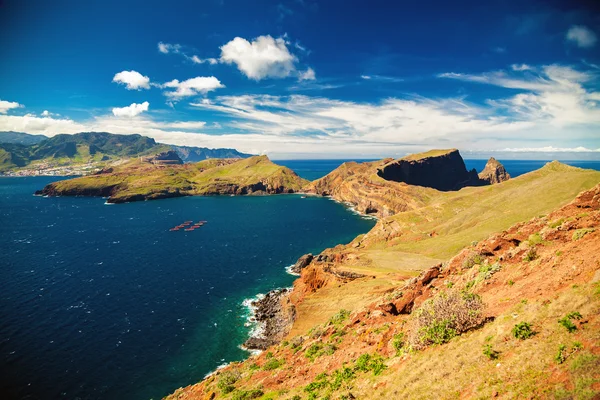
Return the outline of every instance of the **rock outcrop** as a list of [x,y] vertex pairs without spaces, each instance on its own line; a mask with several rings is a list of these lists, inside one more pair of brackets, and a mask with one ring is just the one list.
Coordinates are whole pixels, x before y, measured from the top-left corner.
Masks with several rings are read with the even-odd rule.
[[289,298],[290,289],[277,289],[269,292],[263,297],[250,303],[253,313],[252,321],[260,325],[255,335],[251,337],[244,343],[244,347],[253,350],[264,350],[273,345],[280,342],[288,331],[295,318],[294,306],[289,303]]
[[392,161],[379,168],[377,174],[384,179],[389,181],[402,182],[411,185],[430,187],[442,191],[446,191],[457,190],[466,186],[478,186],[480,183],[477,174],[475,170],[468,171],[462,158],[458,150],[454,149],[448,150],[434,150],[424,153],[408,156],[401,159]]
[[157,165],[180,165],[184,163],[175,151],[165,151],[167,152],[162,152],[155,155],[141,158],[143,161],[151,163]]
[[302,270],[303,269],[311,263],[314,257],[313,255],[309,253],[300,257],[294,265],[289,269],[291,273],[296,274],[300,274]]
[[491,157],[486,164],[485,168],[478,175],[479,180],[480,180],[486,184],[497,184],[505,181],[511,178],[507,172],[502,164],[495,159],[496,158]]

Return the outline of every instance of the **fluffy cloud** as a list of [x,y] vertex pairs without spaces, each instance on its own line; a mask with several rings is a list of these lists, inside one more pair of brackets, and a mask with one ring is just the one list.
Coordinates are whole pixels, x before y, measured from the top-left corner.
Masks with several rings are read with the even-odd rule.
[[16,102],[12,102],[1,100],[0,101],[0,114],[5,114],[11,109],[13,109],[23,107],[22,105]]
[[150,89],[150,79],[146,76],[144,76],[136,71],[132,70],[130,71],[122,71],[118,73],[114,76],[112,81],[119,84],[124,84],[128,90]]
[[250,79],[259,80],[267,78],[283,78],[296,74],[296,68],[295,64],[299,59],[289,51],[286,45],[286,41],[282,38],[275,39],[269,35],[259,37],[250,42],[243,38],[237,37],[221,47],[221,54],[220,61],[229,64],[235,64],[240,71]]
[[316,79],[315,72],[312,68],[309,67],[306,71],[300,73],[298,77],[299,82],[300,81],[307,80],[314,80]]
[[588,48],[594,46],[597,40],[595,33],[588,28],[584,26],[579,25],[571,26],[566,35],[566,39],[570,41],[575,43],[579,47],[584,48]]
[[171,88],[176,90],[163,92],[165,95],[173,100],[200,94],[205,94],[216,89],[225,87],[215,76],[211,76],[209,77],[198,77],[189,79],[181,82],[175,79],[160,86],[164,88]]
[[113,115],[119,117],[133,117],[138,115],[148,110],[149,106],[149,102],[146,101],[140,104],[133,103],[129,106],[124,107],[120,108],[113,108],[112,111]]
[[[78,122],[65,118],[0,115],[0,130],[15,130],[49,135],[87,131],[106,131],[116,133],[140,133],[165,143],[214,147],[233,147],[246,152],[268,154],[273,157],[345,157],[368,158],[398,156],[435,147],[457,147],[466,152],[477,151],[526,158],[533,154],[537,157],[568,157],[576,153],[578,157],[599,157],[600,93],[597,89],[597,70],[578,70],[570,66],[548,65],[472,74],[446,73],[442,77],[508,88],[505,95],[475,104],[463,98],[429,98],[418,96],[391,98],[373,102],[358,102],[303,95],[281,96],[261,95],[221,96],[192,103],[195,108],[208,114],[224,116],[218,125],[197,121],[158,121],[158,115],[137,114],[105,115]],[[189,90],[196,94],[206,85],[190,85],[178,81],[168,83],[174,92]],[[187,95],[173,98],[179,100]]]
[[212,65],[217,64],[218,60],[214,58],[209,58],[203,59],[195,55],[190,55],[184,50],[182,45],[178,44],[171,44],[162,42],[158,42],[158,49],[160,53],[167,54],[171,53],[174,54],[178,54],[182,56],[193,63],[197,64],[201,64],[208,63]]

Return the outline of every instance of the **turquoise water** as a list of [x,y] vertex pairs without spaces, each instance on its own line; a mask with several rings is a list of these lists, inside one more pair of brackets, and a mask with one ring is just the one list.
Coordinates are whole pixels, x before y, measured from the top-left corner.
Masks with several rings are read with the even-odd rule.
[[[56,178],[0,178],[0,242],[2,253],[0,281],[4,283],[0,296],[0,328],[1,398],[63,398],[144,399],[159,398],[182,386],[197,382],[223,362],[246,358],[248,353],[238,347],[247,337],[250,327],[245,326],[248,311],[242,304],[243,300],[278,287],[290,286],[294,278],[285,272],[285,268],[306,252],[318,253],[325,248],[349,241],[372,227],[375,221],[359,217],[341,205],[327,199],[294,195],[258,197],[193,197],[108,206],[99,198],[45,198],[32,196],[33,192]],[[208,220],[206,225],[193,232],[170,232],[170,228],[187,220]]]

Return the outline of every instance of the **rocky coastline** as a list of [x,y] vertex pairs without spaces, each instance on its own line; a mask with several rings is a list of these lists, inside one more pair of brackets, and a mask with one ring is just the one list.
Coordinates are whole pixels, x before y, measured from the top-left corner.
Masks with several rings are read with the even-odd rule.
[[291,287],[273,290],[250,303],[252,314],[250,321],[256,323],[258,326],[250,337],[243,345],[244,348],[250,350],[265,350],[271,346],[280,342],[289,330],[295,318],[295,307],[289,303],[289,296],[292,291]]

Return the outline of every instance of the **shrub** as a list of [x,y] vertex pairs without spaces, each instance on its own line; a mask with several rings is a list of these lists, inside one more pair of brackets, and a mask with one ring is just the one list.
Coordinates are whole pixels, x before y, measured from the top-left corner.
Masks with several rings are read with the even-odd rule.
[[267,370],[268,371],[273,370],[278,368],[284,364],[284,362],[283,360],[279,360],[275,358],[270,358],[263,366],[263,370]]
[[340,324],[349,317],[350,313],[350,311],[342,309],[340,311],[330,318],[329,323],[335,325]]
[[476,253],[471,253],[463,262],[463,268],[468,269],[472,268],[475,265],[484,263],[483,262],[483,258],[480,254]]
[[239,371],[235,370],[229,370],[221,373],[218,381],[217,386],[223,394],[227,394],[231,392],[235,389],[234,384],[240,379],[241,375]]
[[594,229],[592,228],[583,228],[575,231],[572,236],[572,240],[575,241],[580,239],[584,237],[586,234],[594,232]]
[[523,340],[527,339],[533,336],[535,333],[532,328],[532,325],[526,322],[522,322],[520,323],[515,325],[511,331],[513,336],[514,337],[518,339]]
[[383,361],[382,357],[378,355],[371,355],[367,353],[363,354],[356,360],[354,370],[364,372],[373,371],[375,376],[379,375],[383,370],[387,368]]
[[577,330],[577,326],[571,321],[574,320],[579,320],[583,317],[582,316],[579,312],[572,312],[568,314],[563,318],[558,320],[558,323],[567,329],[568,332],[571,333]]
[[548,224],[548,225],[550,228],[554,229],[562,225],[564,221],[564,219],[559,219],[554,221],[553,221]]
[[256,399],[264,395],[263,391],[259,389],[254,389],[252,390],[237,391],[232,395],[232,400],[249,400]]
[[409,340],[413,348],[420,349],[432,344],[441,344],[447,342],[455,336],[481,325],[483,321],[482,313],[483,303],[478,295],[466,292],[461,293],[455,290],[450,290],[441,293],[425,302],[414,314],[414,318]]
[[555,360],[557,364],[562,364],[566,360],[565,349],[566,351],[566,346],[563,344],[562,343],[559,347],[557,355],[555,356]]
[[534,247],[530,247],[523,256],[523,261],[529,262],[534,260],[538,258],[537,249]]
[[489,358],[490,360],[494,360],[498,359],[499,355],[499,352],[493,349],[490,343],[483,346],[483,354]]
[[528,242],[530,246],[534,246],[538,244],[542,243],[542,238],[539,232],[529,236],[528,241]]
[[392,345],[393,347],[396,351],[396,355],[399,355],[404,347],[405,337],[404,333],[394,334],[392,341]]
[[495,263],[491,265],[490,265],[486,263],[480,266],[479,270],[480,274],[481,279],[490,279],[496,272],[500,271],[502,267],[501,266],[498,262]]

